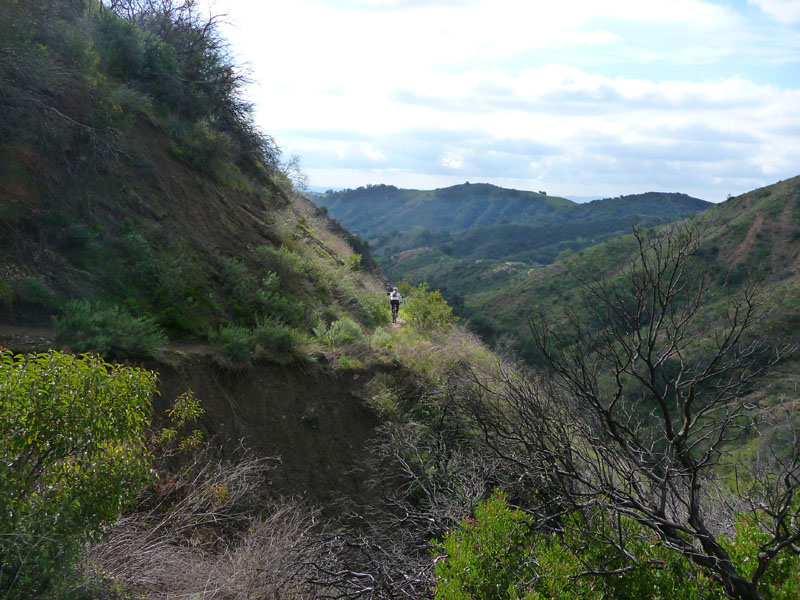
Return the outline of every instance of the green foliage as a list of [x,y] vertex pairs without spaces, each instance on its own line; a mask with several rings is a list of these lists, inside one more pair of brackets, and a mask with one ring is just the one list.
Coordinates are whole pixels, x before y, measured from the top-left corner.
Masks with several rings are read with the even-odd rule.
[[[505,494],[499,492],[476,508],[475,518],[465,520],[458,529],[448,534],[443,541],[434,543],[434,553],[439,555],[435,568],[436,579],[435,600],[551,600],[721,600],[723,593],[709,586],[711,582],[692,570],[687,560],[676,559],[635,522],[624,519],[613,525],[601,519],[594,524],[575,515],[565,515],[561,532],[538,531],[532,518],[521,510],[509,507]],[[623,545],[634,555],[642,556],[641,562],[632,565],[614,557],[617,551],[607,544],[620,537]]]
[[112,354],[122,356],[155,356],[160,347],[166,343],[166,336],[150,317],[133,317],[128,311],[115,305],[107,308],[102,308],[98,305],[93,306],[86,300],[71,300],[65,304],[59,316],[53,318],[57,333],[56,341],[60,344],[68,344],[74,352],[94,351],[104,355]]
[[258,276],[249,271],[242,261],[234,259],[225,260],[223,271],[226,286],[230,292],[230,300],[237,318],[245,323],[253,324],[262,317],[281,321],[290,325],[299,325],[305,321],[305,312],[304,305],[288,295],[281,285],[281,280],[277,274],[272,272],[268,273],[259,280]]
[[[800,556],[790,548],[786,547],[770,562],[769,566],[759,581],[758,587],[761,594],[769,600],[792,600],[800,598]],[[758,526],[758,522],[754,515],[740,515],[735,527],[735,536],[725,541],[726,548],[740,571],[746,577],[750,577],[757,567],[762,544],[768,544],[771,537]],[[795,512],[800,504],[799,499],[794,505]]]
[[231,149],[232,143],[229,136],[224,132],[217,129],[207,120],[203,120],[193,124],[187,129],[176,129],[176,144],[173,148],[173,154],[186,162],[196,170],[208,173],[219,179],[223,176],[226,164],[232,160]]
[[232,366],[249,364],[253,362],[266,359],[279,364],[288,364],[306,358],[304,351],[306,337],[300,332],[273,320],[264,319],[258,321],[254,327],[246,327],[235,325],[226,325],[221,327],[218,332],[210,336],[211,341],[217,344],[222,352],[219,357],[224,365],[228,365],[228,361],[232,361]]
[[189,423],[196,422],[204,412],[201,403],[192,390],[188,390],[179,396],[166,412],[170,422],[170,427],[163,428],[159,440],[161,444],[178,441],[179,448],[184,451],[194,449],[202,442],[203,436],[201,431],[195,430],[179,440],[179,430],[184,428]]
[[415,288],[408,289],[402,293],[404,300],[404,312],[409,323],[422,330],[448,330],[457,319],[452,313],[452,309],[444,299],[442,295],[438,290],[434,291],[428,290],[428,284],[424,282]]
[[536,575],[532,553],[534,549],[530,533],[531,519],[521,511],[510,509],[503,494],[499,493],[475,509],[475,518],[465,520],[459,529],[452,532],[440,543],[435,544],[434,552],[444,555],[436,564],[435,571],[437,578],[435,600],[462,600],[466,599],[497,600],[518,599],[524,597],[525,583]]
[[345,266],[349,271],[356,272],[361,269],[361,265],[362,255],[354,253],[346,257],[345,261]]
[[308,281],[319,282],[321,276],[318,267],[310,260],[302,256],[296,251],[289,249],[285,244],[278,249],[268,246],[261,246],[256,249],[256,255],[261,267],[267,271],[276,273],[283,284],[290,288],[297,289],[302,289],[302,284]]
[[13,357],[7,352],[0,354],[0,460],[0,568],[0,588],[8,599],[49,597],[68,579],[67,572],[84,542],[102,531],[103,525],[114,520],[142,486],[148,472],[149,458],[145,445],[151,396],[157,391],[155,374],[140,369],[110,365],[93,356],[76,357],[58,353]]
[[360,325],[348,317],[344,317],[330,324],[328,336],[332,344],[338,346],[351,343],[362,338],[363,334]]
[[356,299],[363,314],[363,321],[367,327],[379,327],[387,324],[390,320],[390,311],[387,305],[387,298],[384,292],[363,292],[356,295]]
[[361,327],[352,319],[348,317],[343,317],[331,323],[327,329],[322,323],[314,328],[314,333],[317,338],[324,343],[334,346],[343,346],[354,342],[363,338],[363,333]]

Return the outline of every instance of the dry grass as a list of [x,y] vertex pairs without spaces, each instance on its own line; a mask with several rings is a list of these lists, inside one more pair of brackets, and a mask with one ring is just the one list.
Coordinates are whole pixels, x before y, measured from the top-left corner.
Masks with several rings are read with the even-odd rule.
[[308,541],[314,522],[313,514],[294,503],[268,503],[262,493],[269,466],[267,461],[246,456],[234,464],[200,458],[183,477],[172,477],[155,484],[142,496],[138,510],[116,523],[106,540],[89,547],[84,561],[87,581],[101,581],[126,591],[127,596],[153,599],[296,599],[301,597],[293,588],[292,580],[303,567],[313,546]]

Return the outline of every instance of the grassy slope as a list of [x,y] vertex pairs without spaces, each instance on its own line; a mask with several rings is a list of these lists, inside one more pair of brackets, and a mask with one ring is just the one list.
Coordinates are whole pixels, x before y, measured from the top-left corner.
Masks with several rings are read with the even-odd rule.
[[[205,341],[210,337],[228,346],[232,335],[254,344],[252,333],[265,323],[276,325],[271,334],[287,335],[302,346],[314,327],[347,316],[368,327],[379,323],[382,298],[372,272],[359,266],[346,232],[294,192],[275,167],[277,155],[268,138],[253,133],[235,94],[208,97],[188,83],[185,90],[162,89],[163,81],[190,68],[182,64],[128,66],[125,61],[145,61],[151,43],[165,56],[180,55],[181,47],[140,33],[134,25],[100,10],[96,3],[76,4],[53,2],[34,10],[23,3],[12,2],[0,25],[14,58],[0,63],[1,99],[8,108],[0,114],[0,316],[0,324],[47,326],[73,299],[87,300],[93,310],[145,320],[174,339]],[[93,341],[64,339],[60,342],[91,350]],[[368,267],[374,264],[367,255],[362,262]],[[279,350],[272,358],[287,360]]]

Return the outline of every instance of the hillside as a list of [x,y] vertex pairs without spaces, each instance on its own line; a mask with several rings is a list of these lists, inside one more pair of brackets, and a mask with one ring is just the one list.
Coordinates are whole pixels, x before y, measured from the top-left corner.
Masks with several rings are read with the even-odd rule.
[[[713,207],[698,217],[702,227],[702,241],[697,250],[697,259],[703,261],[703,269],[725,291],[719,293],[709,312],[721,311],[727,299],[753,284],[759,285],[773,310],[769,319],[763,323],[764,333],[780,331],[794,335],[798,330],[797,314],[800,267],[800,236],[797,225],[800,220],[800,176],[744,194]],[[628,235],[593,246],[549,265],[531,269],[517,269],[514,278],[509,277],[507,287],[475,291],[469,302],[469,315],[477,320],[483,334],[490,339],[505,335],[513,335],[518,350],[530,360],[536,361],[535,353],[525,335],[527,319],[534,314],[547,314],[549,318],[557,320],[574,308],[580,277],[609,278],[628,263],[633,244],[633,237]]]
[[[270,343],[255,344],[256,333],[274,337],[275,357],[292,362],[292,353],[321,321],[326,324],[346,315],[371,325],[379,298],[369,293],[371,257],[354,254],[345,231],[329,220],[316,217],[313,205],[293,193],[279,166],[280,154],[272,139],[254,129],[236,86],[241,77],[223,52],[220,40],[205,32],[198,38],[198,15],[178,7],[147,17],[120,18],[90,2],[84,10],[54,1],[32,37],[24,38],[23,28],[4,42],[21,48],[2,64],[4,118],[0,124],[0,233],[0,297],[5,309],[0,319],[8,324],[58,325],[58,342],[77,350],[110,348],[119,356],[153,354],[145,338],[216,342],[232,360],[246,362],[257,344],[268,354]],[[141,339],[103,341],[101,329],[112,321],[127,321]],[[14,2],[12,11],[4,12],[4,32],[16,32],[7,21],[27,22],[29,7]],[[63,35],[84,35],[82,43],[69,46]],[[149,63],[158,50],[162,63]],[[183,81],[178,87],[164,81]]]
[[501,188],[493,185],[480,183],[476,184],[465,183],[460,185],[428,191],[400,189],[389,185],[375,185],[314,196],[315,203],[326,208],[331,215],[352,231],[371,240],[382,234],[411,230],[417,226],[432,231],[455,231],[491,225],[503,222],[524,222],[533,221],[555,212],[558,208],[573,205],[572,201],[539,193]]

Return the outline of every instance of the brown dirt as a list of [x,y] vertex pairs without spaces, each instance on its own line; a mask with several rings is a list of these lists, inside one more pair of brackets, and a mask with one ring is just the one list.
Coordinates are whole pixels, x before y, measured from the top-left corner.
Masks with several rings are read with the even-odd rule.
[[202,402],[205,412],[200,424],[207,438],[212,438],[226,451],[232,451],[240,440],[259,455],[281,460],[270,482],[276,494],[304,497],[316,504],[331,507],[331,502],[341,498],[361,499],[367,494],[365,465],[369,454],[369,442],[378,423],[378,417],[354,392],[373,375],[368,372],[338,372],[326,368],[310,369],[262,365],[238,372],[225,371],[216,365],[209,356],[188,356],[176,366],[160,364],[153,366],[160,373],[160,396],[154,404],[154,413],[158,419],[178,395],[191,388]]
[[732,249],[728,256],[728,263],[734,265],[746,259],[754,242],[758,233],[762,230],[764,223],[764,214],[759,212],[754,215],[753,221],[743,240]]
[[17,354],[23,354],[33,352],[45,351],[55,345],[55,330],[51,328],[37,327],[17,325],[0,324],[0,346],[8,349]]

